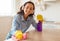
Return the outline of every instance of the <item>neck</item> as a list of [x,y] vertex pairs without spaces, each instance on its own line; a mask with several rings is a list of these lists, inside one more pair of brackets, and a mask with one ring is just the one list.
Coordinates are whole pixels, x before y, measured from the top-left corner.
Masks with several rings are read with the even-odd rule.
[[25,14],[23,15],[25,20],[27,20],[28,16],[28,14]]

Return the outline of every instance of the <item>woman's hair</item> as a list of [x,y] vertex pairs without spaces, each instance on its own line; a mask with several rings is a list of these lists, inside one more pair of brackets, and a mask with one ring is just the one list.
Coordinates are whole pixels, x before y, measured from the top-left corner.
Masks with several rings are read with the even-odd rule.
[[[24,14],[24,10],[22,10],[22,7],[29,3],[33,5],[33,10],[35,10],[35,6],[33,2],[29,1],[27,2],[22,6],[20,7],[20,11],[16,14]],[[31,13],[29,16],[33,16],[34,15],[34,11],[32,15]]]

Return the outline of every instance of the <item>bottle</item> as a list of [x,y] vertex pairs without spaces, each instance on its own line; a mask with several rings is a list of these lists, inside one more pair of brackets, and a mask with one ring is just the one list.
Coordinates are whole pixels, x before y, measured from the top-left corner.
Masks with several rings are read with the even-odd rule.
[[37,26],[37,31],[41,31],[42,33],[42,22],[40,21],[38,21]]
[[42,15],[38,14],[37,17],[38,22],[37,25],[37,31],[42,31],[42,29],[43,17]]

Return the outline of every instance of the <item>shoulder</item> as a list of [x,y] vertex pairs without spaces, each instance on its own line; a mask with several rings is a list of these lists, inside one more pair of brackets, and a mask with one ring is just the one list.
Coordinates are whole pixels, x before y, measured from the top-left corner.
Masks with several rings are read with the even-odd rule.
[[19,17],[20,15],[21,14],[17,14],[13,17]]
[[20,18],[22,16],[19,14],[17,14],[13,17],[16,18]]
[[16,14],[13,18],[13,20],[20,20],[21,19],[21,15],[20,14]]

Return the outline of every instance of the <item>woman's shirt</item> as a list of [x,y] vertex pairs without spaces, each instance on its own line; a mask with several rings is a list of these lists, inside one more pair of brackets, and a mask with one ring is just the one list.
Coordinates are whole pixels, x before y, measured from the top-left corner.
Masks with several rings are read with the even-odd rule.
[[26,30],[30,27],[29,26],[32,24],[36,29],[37,25],[33,17],[31,16],[28,17],[26,21],[23,16],[24,15],[18,14],[14,17],[12,24],[12,27],[10,32],[8,34],[6,39],[11,38],[11,37],[15,32],[17,30],[21,30],[23,33],[27,31]]

